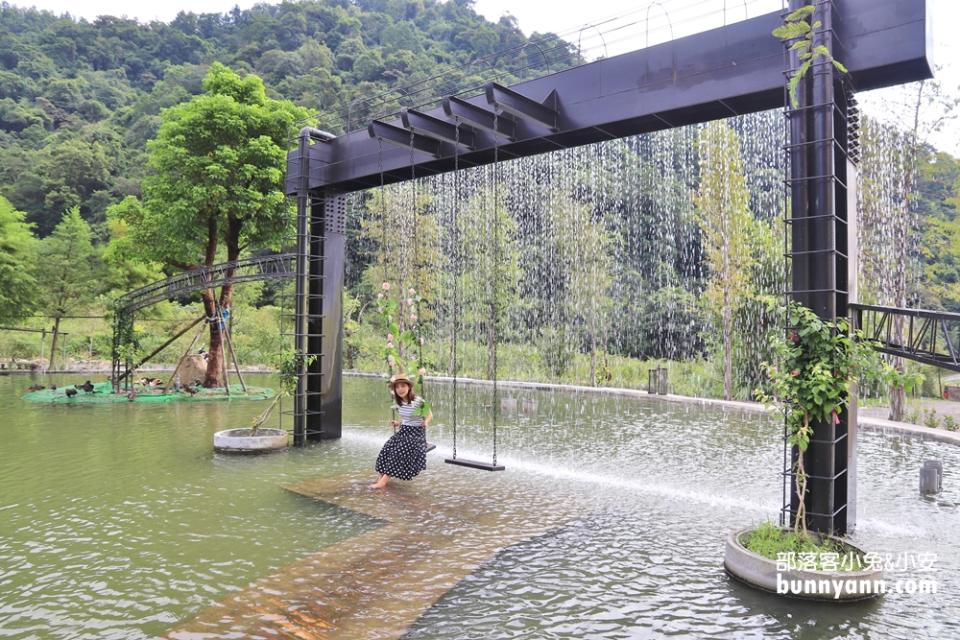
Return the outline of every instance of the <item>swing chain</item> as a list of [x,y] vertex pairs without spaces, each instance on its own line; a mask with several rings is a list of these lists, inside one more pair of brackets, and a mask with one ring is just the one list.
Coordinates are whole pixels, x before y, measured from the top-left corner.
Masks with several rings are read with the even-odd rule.
[[452,458],[456,460],[457,446],[458,360],[457,330],[459,322],[459,275],[460,265],[459,222],[457,212],[460,195],[459,156],[460,134],[459,118],[455,120],[454,171],[454,190],[452,219],[454,264],[453,275],[453,321],[452,332],[453,352],[452,356],[453,362],[453,404],[452,413],[453,439]]
[[491,335],[493,342],[492,362],[493,384],[493,444],[492,461],[493,465],[497,466],[497,427],[499,406],[497,349],[499,312],[497,303],[498,285],[500,270],[500,250],[498,201],[499,195],[499,162],[498,157],[499,141],[496,135],[498,128],[498,122],[500,107],[495,105],[493,119],[494,141],[493,204],[493,254],[494,266],[491,309],[493,326]]

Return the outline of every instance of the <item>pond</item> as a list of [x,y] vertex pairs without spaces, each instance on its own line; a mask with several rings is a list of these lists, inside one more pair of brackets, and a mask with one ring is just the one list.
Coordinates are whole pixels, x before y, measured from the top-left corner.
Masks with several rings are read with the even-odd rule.
[[[497,455],[508,471],[494,475],[441,463],[452,444],[449,385],[427,383],[438,423],[429,437],[439,445],[417,483],[430,483],[439,508],[452,507],[478,487],[496,496],[503,510],[563,509],[550,531],[501,549],[428,607],[405,632],[406,638],[635,637],[915,638],[960,636],[960,619],[951,613],[960,591],[960,492],[955,481],[960,449],[945,444],[904,440],[863,432],[860,451],[859,522],[853,540],[868,549],[901,557],[922,552],[937,554],[932,575],[901,568],[888,573],[888,579],[933,577],[939,590],[934,594],[890,593],[878,601],[833,607],[780,600],[730,582],[721,567],[724,536],[734,528],[775,517],[780,502],[781,422],[768,416],[669,403],[661,400],[548,390],[504,390]],[[31,405],[18,398],[35,379],[13,375],[0,378],[0,636],[16,638],[143,638],[166,634],[232,594],[310,554],[374,530],[382,524],[368,515],[309,502],[281,486],[320,476],[331,477],[368,470],[390,431],[382,381],[346,377],[344,438],[270,456],[228,457],[210,451],[213,431],[247,424],[263,403],[243,402],[89,406]],[[461,456],[491,458],[490,394],[488,387],[459,387],[457,447]],[[917,470],[928,457],[944,461],[945,491],[934,500],[917,496]],[[253,382],[271,387],[270,377]],[[56,383],[83,381],[65,376]],[[383,589],[404,589],[387,581]]]

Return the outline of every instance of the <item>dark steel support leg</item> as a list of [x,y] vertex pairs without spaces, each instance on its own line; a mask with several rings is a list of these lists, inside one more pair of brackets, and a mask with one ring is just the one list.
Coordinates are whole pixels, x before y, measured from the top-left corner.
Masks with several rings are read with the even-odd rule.
[[310,311],[310,353],[318,356],[308,369],[307,436],[310,440],[340,438],[342,431],[342,395],[343,337],[342,300],[346,253],[345,219],[346,197],[341,195],[327,195],[318,199],[312,211],[313,240],[311,250]]
[[[301,133],[299,144],[299,182],[297,194],[296,263],[296,272],[294,302],[294,349],[297,354],[307,355],[309,351],[307,342],[308,322],[307,292],[309,291],[310,239],[310,194],[308,186],[309,163],[308,150],[311,138],[305,133]],[[298,368],[298,379],[294,399],[294,416],[293,433],[295,446],[303,446],[307,439],[307,414],[306,410],[307,384],[306,366],[301,362]]]
[[[847,121],[846,94],[830,63],[826,61],[814,65],[799,86],[799,108],[789,113],[791,176],[792,299],[809,307],[822,318],[832,320],[847,316],[850,286],[857,276],[849,271],[848,216],[855,219],[855,211],[849,207],[847,188]],[[805,465],[809,478],[805,500],[808,526],[812,531],[845,535],[852,524],[848,511],[849,485],[856,481],[850,474],[850,461],[855,458],[855,431],[851,433],[847,425],[856,424],[856,403],[852,404],[835,425],[832,421],[815,423],[812,441],[805,455]],[[830,0],[818,0],[814,19],[823,23],[816,31],[814,45],[823,45],[833,52],[832,7]],[[795,477],[791,476],[790,522],[794,521],[799,502],[795,487]],[[807,4],[807,0],[790,0],[791,11]],[[795,69],[800,62],[794,53],[789,61]],[[795,462],[798,452],[794,448],[790,459]]]

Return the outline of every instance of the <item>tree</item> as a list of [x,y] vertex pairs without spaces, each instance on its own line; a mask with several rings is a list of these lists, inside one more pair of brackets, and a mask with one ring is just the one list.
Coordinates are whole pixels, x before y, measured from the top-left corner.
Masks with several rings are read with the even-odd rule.
[[749,195],[746,186],[739,137],[724,121],[717,121],[707,124],[700,132],[700,189],[695,198],[710,277],[705,295],[711,310],[720,323],[723,357],[724,399],[731,400],[733,379],[732,370],[734,315],[750,289],[749,274],[753,263],[748,236],[752,218],[748,205]]
[[613,269],[610,251],[611,239],[601,219],[595,219],[588,204],[580,203],[561,191],[554,191],[549,205],[556,246],[556,254],[566,293],[562,303],[566,310],[560,315],[570,321],[583,325],[591,356],[590,382],[593,387],[597,385],[597,358],[598,348],[601,344],[606,348],[607,321],[613,302],[610,293]]
[[[518,303],[518,284],[521,277],[516,221],[506,206],[505,190],[484,182],[480,192],[473,196],[463,208],[458,220],[459,256],[460,264],[454,266],[460,278],[461,299],[465,304],[461,310],[463,322],[469,335],[485,336],[487,344],[485,370],[487,379],[493,379],[496,373],[496,344],[504,337],[506,313]],[[494,170],[492,180],[498,177]]]
[[36,264],[37,241],[33,234],[31,225],[25,221],[26,214],[15,209],[4,197],[0,196],[0,320],[4,322],[22,317],[31,311],[36,303],[36,281],[33,275]]
[[143,259],[141,248],[135,243],[135,235],[127,220],[142,214],[142,204],[136,197],[128,196],[119,203],[108,208],[106,214],[109,239],[103,249],[101,255],[104,268],[103,279],[103,289],[111,299],[164,277],[161,264]]
[[[144,207],[128,207],[121,214],[133,226],[133,239],[143,250],[144,256],[182,270],[208,267],[220,260],[237,261],[246,248],[277,248],[293,220],[293,211],[284,197],[282,182],[288,136],[294,121],[306,116],[306,111],[288,102],[268,99],[261,79],[252,75],[243,78],[220,63],[214,63],[203,81],[204,93],[164,111],[158,136],[148,144],[150,165],[154,172],[144,181]],[[203,385],[210,387],[221,385],[223,349],[220,322],[211,322],[208,366]],[[219,310],[230,308],[233,286],[223,285],[218,296],[213,288],[201,292],[206,316],[215,318]]]
[[50,236],[41,241],[38,269],[38,277],[41,300],[40,307],[46,315],[54,319],[51,348],[48,369],[54,368],[58,337],[62,318],[92,302],[98,292],[98,257],[92,242],[92,234],[89,224],[81,217],[79,207],[73,207],[65,212]]
[[[411,182],[402,185],[373,190],[361,218],[360,241],[365,247],[366,268],[362,275],[367,295],[376,295],[379,304],[397,309],[405,309],[408,313],[396,313],[397,336],[409,330],[429,326],[435,318],[433,307],[441,291],[441,277],[444,272],[439,240],[440,229],[432,205],[433,195],[420,183]],[[399,357],[408,359],[415,354],[404,353],[401,346]],[[389,283],[391,288],[383,289],[383,283]]]

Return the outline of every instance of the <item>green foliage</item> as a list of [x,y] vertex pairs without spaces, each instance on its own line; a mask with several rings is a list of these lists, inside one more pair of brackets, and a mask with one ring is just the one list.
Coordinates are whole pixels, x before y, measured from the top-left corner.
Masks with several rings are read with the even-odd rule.
[[40,243],[37,276],[40,292],[40,302],[39,309],[49,317],[58,318],[82,310],[93,301],[101,286],[99,278],[100,267],[99,258],[92,242],[92,233],[89,225],[80,215],[78,206],[66,211],[51,235]]
[[399,285],[395,285],[385,280],[381,285],[381,290],[377,295],[377,310],[386,329],[385,343],[383,349],[383,358],[389,374],[404,373],[422,383],[423,376],[426,372],[425,363],[420,361],[423,342],[420,329],[420,321],[418,313],[422,299],[419,293],[412,287],[405,290]]
[[121,219],[131,224],[134,240],[149,258],[183,268],[198,264],[213,264],[218,244],[225,245],[228,260],[238,259],[242,246],[275,247],[292,219],[292,212],[282,192],[282,182],[288,134],[293,121],[306,113],[288,102],[267,99],[262,81],[254,75],[242,78],[219,63],[213,64],[204,80],[204,94],[164,111],[158,137],[149,143],[150,163],[156,173],[144,181],[145,200],[142,207],[129,206],[116,210]]
[[865,560],[859,551],[828,539],[819,540],[806,532],[797,532],[781,529],[771,522],[767,521],[752,529],[742,541],[746,549],[772,560],[777,560],[780,554],[811,554],[817,570],[824,570],[824,559],[821,554],[829,554],[833,558],[831,565],[835,567],[842,567],[848,571],[861,571],[865,565]]
[[933,429],[937,429],[941,427],[940,418],[935,409],[931,408],[924,411],[923,424],[928,427]]
[[32,232],[32,226],[25,221],[25,213],[18,211],[4,198],[0,195],[0,322],[7,322],[27,315],[33,308],[36,303],[36,281],[34,274],[36,264],[38,243]]
[[890,382],[897,373],[892,366],[883,360],[874,343],[866,339],[861,331],[851,332],[847,320],[841,317],[834,322],[822,320],[812,310],[793,302],[787,310],[790,329],[789,336],[774,334],[771,347],[776,357],[775,362],[763,364],[769,381],[767,387],[755,391],[758,400],[783,409],[787,416],[788,442],[800,452],[794,467],[795,488],[800,504],[796,516],[796,531],[807,531],[804,504],[807,482],[804,459],[816,422],[838,422],[848,403],[850,385],[861,380],[867,383],[874,381]]
[[800,81],[806,76],[812,66],[818,59],[831,63],[840,73],[847,73],[846,67],[834,58],[826,46],[813,44],[815,32],[823,25],[818,19],[811,24],[809,21],[816,9],[814,5],[806,5],[786,15],[783,24],[773,30],[772,34],[789,45],[788,49],[792,52],[798,52],[799,66],[792,74],[788,81],[788,91],[793,109],[798,107],[798,89]]
[[[63,209],[77,205],[86,219],[100,224],[104,210],[128,195],[140,195],[140,182],[147,173],[144,144],[156,134],[161,109],[180,103],[202,92],[201,81],[210,65],[217,62],[264,77],[271,98],[283,97],[310,109],[324,112],[323,129],[342,131],[349,111],[354,118],[370,116],[373,108],[362,105],[368,97],[382,95],[398,84],[419,82],[418,91],[406,95],[396,92],[375,109],[417,105],[424,95],[441,95],[468,85],[471,60],[502,47],[518,47],[528,41],[513,21],[488,22],[468,3],[435,1],[343,2],[339,0],[311,0],[258,6],[225,14],[181,12],[170,24],[104,16],[92,21],[60,17],[48,12],[3,5],[0,11],[0,191],[36,225],[41,237],[50,233]],[[546,72],[567,66],[577,58],[572,45],[547,38],[541,49],[551,52]],[[535,61],[536,47],[497,62],[505,83]],[[77,149],[59,147],[72,140],[81,140],[90,152],[81,159],[91,173],[76,172],[59,162],[63,152],[77,153]],[[103,135],[122,144],[105,144]]]
[[106,213],[109,238],[102,250],[101,257],[104,268],[102,287],[107,293],[107,297],[111,299],[164,277],[161,264],[142,259],[143,251],[141,246],[135,242],[135,237],[128,220],[135,219],[142,215],[142,204],[136,197],[129,196],[121,202],[108,208]]
[[700,185],[695,201],[710,276],[703,300],[720,329],[722,343],[725,398],[732,398],[733,375],[732,371],[734,316],[745,300],[753,294],[749,277],[755,261],[750,232],[754,230],[754,221],[749,208],[749,194],[747,190],[739,137],[726,122],[717,121],[707,124],[700,132]]
[[[589,206],[578,202],[568,195],[555,189],[548,204],[551,225],[564,231],[554,234],[557,245],[553,251],[565,295],[562,299],[565,308],[555,315],[563,324],[570,323],[581,328],[582,337],[575,344],[587,343],[592,356],[596,357],[599,346],[605,343],[613,301],[610,292],[613,282],[613,268],[611,251],[612,237],[605,227],[603,219],[594,218]],[[557,347],[562,350],[549,336],[543,336],[548,352],[545,357],[551,364],[551,368],[560,376],[565,368],[558,357]],[[591,384],[596,384],[596,371],[591,377]]]
[[570,338],[562,328],[548,327],[543,330],[538,343],[538,353],[543,366],[552,378],[560,378],[567,372],[571,364],[571,360],[576,352],[572,347]]

